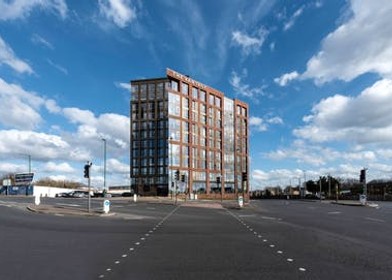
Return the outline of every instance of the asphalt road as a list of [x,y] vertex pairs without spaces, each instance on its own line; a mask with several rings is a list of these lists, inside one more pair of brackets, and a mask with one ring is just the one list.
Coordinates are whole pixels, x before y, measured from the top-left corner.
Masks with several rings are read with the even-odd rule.
[[[112,210],[119,215],[106,217],[62,216],[32,213],[26,210],[26,205],[32,202],[22,198],[11,199],[0,197],[0,279],[221,279],[392,279],[392,204],[382,204],[377,208],[346,206],[315,202],[272,200],[252,201],[251,206],[239,210],[232,207],[221,208],[216,204],[209,203],[176,205],[144,202],[133,203],[129,200],[112,200]],[[44,199],[44,204],[68,204],[76,208],[86,208],[85,200],[71,199]],[[92,200],[93,208],[101,207],[103,200]]]

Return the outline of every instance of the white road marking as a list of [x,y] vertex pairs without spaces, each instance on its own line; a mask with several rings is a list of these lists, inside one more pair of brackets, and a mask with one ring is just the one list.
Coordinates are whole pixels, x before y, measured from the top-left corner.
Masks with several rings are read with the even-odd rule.
[[329,212],[326,214],[331,215],[337,215],[342,213],[339,211],[331,211],[333,212]]
[[294,260],[290,258],[288,258],[287,261],[289,262],[293,262]]
[[306,269],[301,267],[298,269],[302,272],[305,272],[306,270]]
[[374,218],[369,217],[365,217],[366,220],[378,222],[383,223],[385,223],[385,220]]

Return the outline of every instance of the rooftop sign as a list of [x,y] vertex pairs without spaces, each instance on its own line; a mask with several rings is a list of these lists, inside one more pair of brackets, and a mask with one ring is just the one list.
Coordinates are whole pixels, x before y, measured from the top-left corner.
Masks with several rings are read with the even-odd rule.
[[179,73],[175,71],[168,68],[167,67],[167,71],[166,71],[168,76],[171,76],[179,79],[201,89],[206,89],[207,87],[207,86],[199,82],[194,80],[187,76]]

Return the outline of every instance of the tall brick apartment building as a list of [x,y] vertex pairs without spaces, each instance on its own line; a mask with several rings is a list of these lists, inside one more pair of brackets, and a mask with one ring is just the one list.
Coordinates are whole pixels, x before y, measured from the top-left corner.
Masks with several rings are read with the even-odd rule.
[[202,197],[233,196],[248,193],[249,150],[248,129],[248,105],[240,100],[227,98],[222,92],[168,68],[165,77],[131,81],[132,91],[130,106],[131,125],[130,130],[130,151],[131,155],[130,170],[132,187],[138,194],[166,196],[176,190],[181,193],[197,194]]

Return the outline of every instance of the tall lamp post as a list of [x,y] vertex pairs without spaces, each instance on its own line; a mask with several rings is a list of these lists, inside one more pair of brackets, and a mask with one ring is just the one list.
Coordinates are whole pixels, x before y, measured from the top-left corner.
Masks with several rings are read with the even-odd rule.
[[104,138],[100,139],[103,141],[104,147],[104,165],[103,178],[104,180],[103,185],[104,183],[103,188],[106,192],[107,191],[106,188],[106,139]]

